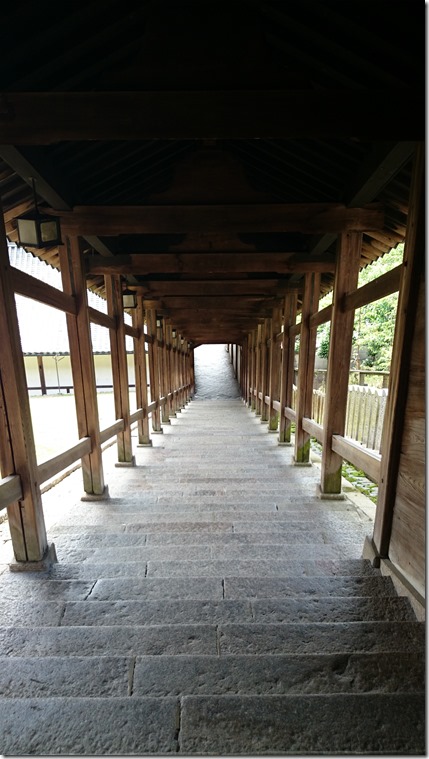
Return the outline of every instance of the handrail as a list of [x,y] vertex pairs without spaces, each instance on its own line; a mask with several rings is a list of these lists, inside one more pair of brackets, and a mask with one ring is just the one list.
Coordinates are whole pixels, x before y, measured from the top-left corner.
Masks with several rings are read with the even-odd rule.
[[120,419],[115,421],[112,425],[100,432],[100,443],[102,444],[117,434],[125,429],[125,424],[124,419]]
[[92,447],[91,440],[88,436],[80,440],[77,444],[43,463],[37,467],[38,479],[39,484],[41,484],[87,454],[91,453]]
[[0,511],[6,508],[11,504],[23,498],[21,479],[19,475],[14,474],[0,480]]

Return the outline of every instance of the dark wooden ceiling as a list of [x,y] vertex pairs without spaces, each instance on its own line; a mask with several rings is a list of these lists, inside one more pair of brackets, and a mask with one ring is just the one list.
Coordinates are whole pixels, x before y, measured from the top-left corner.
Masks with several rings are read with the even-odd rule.
[[[362,267],[405,239],[411,166],[416,141],[424,139],[425,49],[425,3],[412,0],[387,1],[373,0],[277,2],[273,0],[150,2],[129,5],[113,0],[96,0],[82,4],[42,2],[11,4],[2,13],[2,57],[0,61],[0,194],[9,238],[16,241],[15,217],[33,205],[31,181],[34,177],[40,203],[64,213],[63,229],[82,235],[90,288],[104,294],[103,270],[119,272],[159,307],[192,342],[239,342],[290,288],[302,290],[304,273],[312,269],[322,272],[321,293],[332,287],[337,234],[344,228],[364,229]],[[58,268],[57,249],[32,252]]]

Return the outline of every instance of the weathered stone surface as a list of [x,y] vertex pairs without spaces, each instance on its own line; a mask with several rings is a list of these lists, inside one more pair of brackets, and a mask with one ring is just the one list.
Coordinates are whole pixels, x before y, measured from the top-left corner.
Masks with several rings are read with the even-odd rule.
[[221,533],[225,534],[232,533],[233,528],[233,524],[232,520],[223,522],[214,520],[212,523],[196,521],[183,522],[165,521],[154,521],[139,523],[131,523],[127,525],[126,532],[137,532],[142,531],[148,533],[148,543],[150,537],[152,542],[156,533],[190,533],[195,532],[203,534],[214,534]]
[[179,707],[176,699],[148,699],[116,698],[112,700],[100,698],[40,698],[36,699],[2,699],[0,703],[0,729],[2,754],[11,755],[96,755],[103,756],[175,753],[177,749],[177,734],[179,723]]
[[42,658],[34,658],[0,657],[0,696],[10,698],[98,696],[127,697],[129,688],[129,678],[133,662],[131,658],[105,656],[78,658],[80,657],[52,657],[46,656]]
[[424,726],[425,712],[424,697],[412,694],[403,695],[341,695],[325,696],[225,696],[221,697],[187,696],[183,699],[182,726],[180,738],[181,750],[184,754],[242,754],[254,756],[260,754],[381,754],[425,754],[425,733]]
[[187,546],[186,549],[181,546],[171,545],[167,549],[161,546],[137,546],[107,547],[102,550],[98,550],[93,552],[90,559],[91,563],[116,562],[146,562],[150,560],[161,560],[167,555],[170,560],[182,560],[185,556],[190,560],[204,559],[210,552],[210,546],[202,544]]
[[63,602],[77,600],[83,600],[88,596],[92,589],[94,581],[68,580],[52,580],[47,573],[10,573],[2,580],[1,587],[1,595],[2,599],[27,599],[25,600],[34,599],[35,603],[43,601],[50,601]]
[[137,696],[151,695],[156,696],[211,695],[264,695],[333,693],[406,692],[424,691],[425,665],[420,654],[405,654],[400,658],[395,654],[378,653],[374,654],[273,655],[220,657],[212,656],[162,656],[154,657],[144,656],[137,659],[134,675],[133,694]]
[[126,577],[145,578],[147,571],[147,566],[146,562],[131,561],[126,562],[93,563],[89,560],[78,563],[61,563],[53,565],[50,572],[51,578],[67,580],[78,579],[91,581],[91,589],[99,577],[108,578],[117,578]]
[[222,622],[232,622],[253,621],[252,609],[249,601],[177,600],[164,599],[151,601],[98,601],[67,604],[61,624],[65,626],[70,625],[148,625],[181,624],[216,624]]
[[128,626],[72,627],[0,628],[0,656],[23,657],[50,656],[94,656],[107,655],[126,656],[142,654],[158,655],[163,654],[217,654],[216,625],[204,625],[171,625],[140,627]]
[[90,601],[143,600],[176,599],[208,599],[219,600],[223,598],[223,590],[222,581],[217,578],[169,578],[149,578],[143,579],[102,579],[97,582],[89,599]]
[[397,596],[391,578],[378,576],[295,576],[291,575],[286,577],[266,578],[257,577],[249,578],[229,576],[225,577],[224,584],[225,598],[235,599],[248,598],[281,598],[298,595],[311,596]]
[[312,560],[262,560],[213,560],[201,561],[197,560],[183,561],[148,561],[147,574],[154,577],[223,577],[228,576],[269,577],[295,575],[309,576],[324,575],[348,575],[364,573],[370,575],[376,572],[369,563],[357,559],[345,561],[325,558]]
[[55,601],[28,601],[17,599],[3,599],[0,604],[0,626],[9,626],[16,625],[21,626],[25,624],[31,626],[43,625],[44,626],[58,626],[64,610],[64,603]]
[[220,655],[247,654],[251,655],[296,653],[324,653],[408,652],[414,650],[424,652],[424,624],[416,622],[354,622],[350,623],[329,623],[241,624],[223,624],[219,629]]
[[383,621],[394,620],[398,621],[415,620],[415,616],[407,599],[396,597],[385,598],[381,597],[328,598],[324,597],[310,598],[298,598],[253,601],[252,606],[255,621],[260,623],[303,622],[342,622]]

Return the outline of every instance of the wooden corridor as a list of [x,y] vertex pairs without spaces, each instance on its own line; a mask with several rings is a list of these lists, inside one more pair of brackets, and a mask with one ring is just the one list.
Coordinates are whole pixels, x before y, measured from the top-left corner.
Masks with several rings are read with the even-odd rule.
[[399,753],[424,754],[424,624],[417,621],[407,600],[397,596],[391,580],[361,558],[364,539],[373,525],[350,501],[321,501],[316,494],[318,470],[294,466],[292,448],[280,446],[257,416],[238,400],[192,400],[153,441],[153,447],[136,449],[136,468],[115,468],[115,449],[105,453],[110,499],[89,503],[81,502],[81,474],[75,473],[43,496],[49,535],[54,540],[59,560],[47,573],[10,573],[5,564],[0,579],[0,730],[3,754],[69,755],[218,754]]

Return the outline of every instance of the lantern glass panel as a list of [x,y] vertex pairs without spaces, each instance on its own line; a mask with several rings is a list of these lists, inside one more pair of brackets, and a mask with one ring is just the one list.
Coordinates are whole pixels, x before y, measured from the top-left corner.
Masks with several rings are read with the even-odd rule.
[[21,245],[26,244],[34,246],[38,246],[37,226],[37,222],[33,219],[24,219],[22,218],[17,220],[18,226],[18,232],[19,240]]

